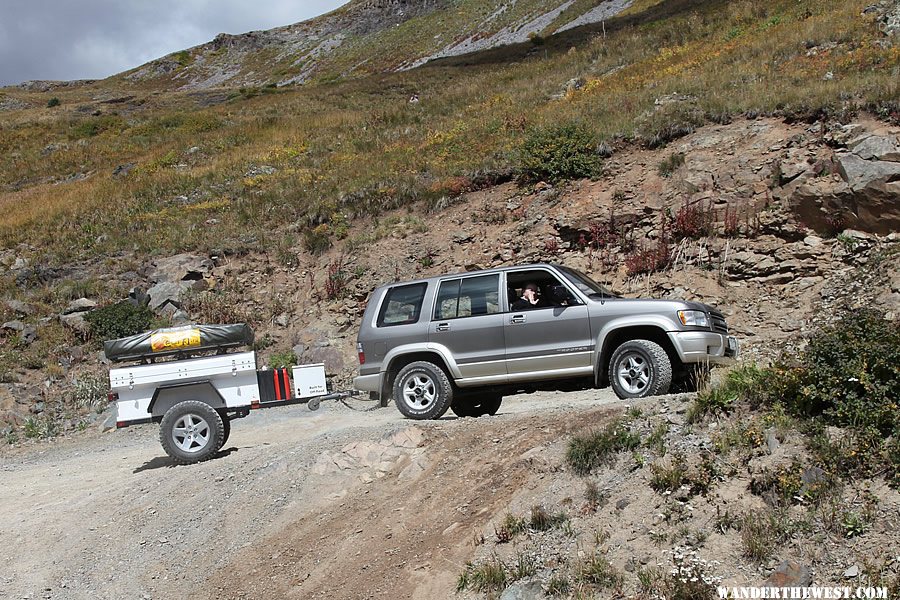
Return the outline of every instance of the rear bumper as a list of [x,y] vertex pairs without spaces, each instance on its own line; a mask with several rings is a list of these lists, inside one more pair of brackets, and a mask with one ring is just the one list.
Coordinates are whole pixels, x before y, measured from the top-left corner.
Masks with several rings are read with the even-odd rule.
[[353,381],[353,387],[358,390],[366,392],[375,392],[380,394],[381,390],[381,384],[382,376],[380,372],[375,374],[357,376]]
[[669,332],[668,335],[680,358],[683,363],[730,363],[740,355],[739,341],[731,336],[711,332],[693,331],[683,331],[681,332]]

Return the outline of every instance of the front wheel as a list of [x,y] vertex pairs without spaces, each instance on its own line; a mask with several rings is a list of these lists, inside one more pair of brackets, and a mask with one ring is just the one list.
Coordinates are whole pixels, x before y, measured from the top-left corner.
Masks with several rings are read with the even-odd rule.
[[609,377],[613,390],[620,399],[640,398],[668,393],[672,380],[672,367],[670,359],[664,349],[657,343],[647,340],[638,339],[623,343],[613,353],[609,366]]
[[393,387],[393,394],[395,402],[400,412],[408,418],[419,420],[437,419],[444,415],[453,401],[453,388],[445,372],[435,364],[424,361],[417,361],[403,367],[396,376]]
[[163,417],[160,427],[160,440],[164,450],[178,464],[192,464],[209,459],[219,450],[224,442],[225,427],[220,414],[206,403],[198,401],[185,401],[177,404],[168,410]]

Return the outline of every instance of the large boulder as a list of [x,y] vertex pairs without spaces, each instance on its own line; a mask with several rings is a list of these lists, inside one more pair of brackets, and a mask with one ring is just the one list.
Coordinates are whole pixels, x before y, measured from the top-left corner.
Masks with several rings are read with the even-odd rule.
[[93,310],[97,307],[97,303],[95,301],[85,298],[80,298],[71,301],[63,312],[64,315],[87,312]]
[[848,146],[856,156],[865,160],[871,160],[895,162],[900,162],[900,140],[896,136],[882,135],[863,135],[849,142]]
[[74,313],[66,315],[59,315],[60,324],[85,338],[90,334],[90,326],[84,317],[84,313]]
[[202,256],[187,254],[181,254],[157,260],[154,268],[151,272],[151,279],[155,282],[198,281],[210,275],[215,266],[212,260]]
[[12,311],[19,315],[26,316],[30,316],[34,312],[34,308],[30,305],[24,302],[16,300],[7,300],[5,303],[7,307]]
[[766,587],[804,587],[809,586],[812,582],[812,577],[809,568],[799,562],[791,560],[784,560],[766,580],[762,585]]
[[171,281],[163,281],[151,287],[147,293],[149,300],[148,306],[155,311],[176,310],[180,308],[183,294],[193,286],[193,282]]
[[[183,294],[189,290],[204,290],[209,287],[206,278],[211,275],[215,265],[213,261],[208,258],[196,255],[186,254],[181,254],[156,261],[150,277],[155,284],[147,291],[148,304],[151,309],[173,315],[182,307]],[[144,298],[136,298],[135,302],[143,302]]]
[[853,152],[849,153],[842,152],[834,154],[840,175],[848,184],[851,190],[855,193],[861,192],[870,186],[900,181],[900,162],[895,162],[883,160],[868,160]]
[[851,228],[871,233],[887,234],[900,229],[900,163],[889,160],[877,160],[878,156],[892,158],[897,147],[895,138],[887,136],[861,136],[849,144],[853,151],[835,153],[834,160],[839,178],[834,176],[817,177],[809,171],[785,189],[790,200],[790,205],[798,220],[820,233],[830,235],[845,228]]

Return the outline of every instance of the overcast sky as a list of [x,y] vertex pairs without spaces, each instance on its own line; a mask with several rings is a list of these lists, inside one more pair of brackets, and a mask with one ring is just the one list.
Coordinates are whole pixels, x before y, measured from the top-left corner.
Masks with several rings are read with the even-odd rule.
[[139,65],[156,58],[209,41],[219,32],[239,33],[295,23],[329,11],[343,4],[347,0],[0,0],[0,86],[38,79],[65,80],[103,78]]

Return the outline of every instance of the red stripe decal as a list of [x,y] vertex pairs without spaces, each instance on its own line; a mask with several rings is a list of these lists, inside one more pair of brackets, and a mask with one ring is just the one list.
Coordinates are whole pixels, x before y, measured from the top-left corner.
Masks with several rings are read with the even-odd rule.
[[282,397],[280,385],[280,369],[274,369],[274,379],[276,400],[282,400]]

